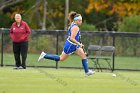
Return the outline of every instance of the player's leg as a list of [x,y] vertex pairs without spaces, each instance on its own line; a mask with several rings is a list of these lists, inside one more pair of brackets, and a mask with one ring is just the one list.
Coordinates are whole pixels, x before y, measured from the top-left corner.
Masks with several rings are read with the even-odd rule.
[[38,60],[39,61],[44,58],[47,59],[58,61],[64,61],[69,55],[64,53],[63,51],[62,54],[60,56],[55,54],[49,54],[42,52]]
[[[66,41],[64,45],[63,51],[61,55],[60,56],[58,55],[53,54],[49,54],[42,52],[38,60],[39,61],[44,58],[47,59],[58,61],[64,61],[69,55],[68,56],[69,52],[71,53],[70,49],[72,45],[68,42]],[[65,51],[65,52],[64,53],[64,51]],[[67,54],[66,55],[66,53],[67,53]]]
[[91,75],[95,72],[92,72],[92,71],[88,69],[88,61],[86,55],[83,50],[82,48],[78,48],[75,53],[80,56],[82,60],[82,64],[84,68],[86,75]]
[[80,59],[87,59],[87,58],[82,48],[79,48],[74,52],[82,58]]
[[86,74],[89,70],[88,69],[88,64],[86,56],[82,48],[78,48],[75,53],[81,57],[83,66],[85,71]]
[[61,55],[60,56],[60,61],[63,61],[69,57],[70,56],[63,51]]

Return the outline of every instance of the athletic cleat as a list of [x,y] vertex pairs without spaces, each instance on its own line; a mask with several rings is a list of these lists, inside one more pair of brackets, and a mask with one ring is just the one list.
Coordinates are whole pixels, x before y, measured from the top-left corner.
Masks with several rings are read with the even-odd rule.
[[44,55],[45,57],[46,53],[42,52],[39,57],[38,60],[39,61],[44,58]]
[[96,71],[89,70],[86,74],[85,72],[85,76],[89,76],[96,73],[94,72]]

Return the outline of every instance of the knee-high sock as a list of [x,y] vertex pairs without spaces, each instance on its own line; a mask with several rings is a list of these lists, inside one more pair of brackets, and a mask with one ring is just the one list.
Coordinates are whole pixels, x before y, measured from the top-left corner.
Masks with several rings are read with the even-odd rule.
[[86,59],[82,59],[82,64],[84,68],[86,74],[88,71],[88,60]]
[[52,54],[46,54],[44,57],[44,58],[57,61],[60,61],[60,57],[58,55]]

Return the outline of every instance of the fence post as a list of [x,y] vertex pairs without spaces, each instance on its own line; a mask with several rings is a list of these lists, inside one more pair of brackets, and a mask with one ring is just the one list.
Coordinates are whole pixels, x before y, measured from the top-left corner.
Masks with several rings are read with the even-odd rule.
[[[115,68],[115,51],[113,54],[113,60],[112,69],[114,72]],[[115,48],[115,34],[113,34],[113,45]]]
[[1,28],[1,67],[3,67],[3,29],[5,28]]
[[[56,53],[58,56],[58,46],[59,36],[58,38],[59,31],[56,31]],[[58,69],[58,61],[56,61],[56,69]]]

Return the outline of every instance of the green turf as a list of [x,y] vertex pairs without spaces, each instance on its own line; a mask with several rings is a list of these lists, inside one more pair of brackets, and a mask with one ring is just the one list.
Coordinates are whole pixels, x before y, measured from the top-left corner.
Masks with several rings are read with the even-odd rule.
[[[140,57],[115,57],[115,68],[124,69],[139,69],[140,71]],[[48,60],[44,60],[40,62],[37,62],[37,60],[40,54],[28,54],[27,63],[28,67],[30,64],[30,66],[34,65],[35,66],[55,66],[55,62],[53,61]],[[81,62],[81,60],[79,56],[75,55],[71,55],[70,57],[63,62],[61,62],[60,61],[59,66],[76,67],[82,67]],[[11,64],[9,65],[13,64],[14,66],[14,59],[13,54],[8,54],[4,53],[4,64]],[[107,67],[105,62],[101,62],[101,66],[103,67]],[[89,59],[89,66],[92,67],[93,67],[93,61],[92,63]]]
[[48,68],[29,68],[25,70],[13,70],[13,68],[11,67],[1,67],[0,70],[0,93],[140,93],[140,76],[139,72],[125,72],[119,71],[115,72],[117,75],[117,77],[112,77],[112,73],[106,72],[99,72],[93,75],[88,77],[84,77],[84,75],[83,70],[65,69],[57,69],[59,70]]

